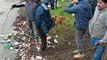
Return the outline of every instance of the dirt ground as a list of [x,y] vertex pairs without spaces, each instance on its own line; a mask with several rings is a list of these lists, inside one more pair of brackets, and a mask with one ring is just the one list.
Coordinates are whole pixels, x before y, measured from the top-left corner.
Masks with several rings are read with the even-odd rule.
[[[33,58],[35,58],[34,56],[36,56],[36,58],[39,54],[39,58],[40,56],[43,58],[38,60],[42,60],[93,60],[93,58],[94,48],[93,50],[90,46],[90,44],[89,41],[90,43],[89,32],[88,31],[86,32],[84,42],[83,41],[85,50],[84,53],[85,53],[85,57],[78,59],[73,58],[73,57],[75,54],[71,52],[76,49],[75,38],[75,31],[73,26],[72,25],[60,26],[59,24],[59,26],[56,33],[54,35],[53,33],[53,29],[49,32],[49,36],[53,37],[50,39],[51,45],[51,47],[46,47],[48,48],[44,51],[40,52],[36,51],[37,49],[36,50],[37,46],[35,42],[37,42],[29,37],[31,36],[27,33],[29,33],[29,29],[26,25],[25,20],[19,19],[21,20],[16,21],[16,23],[17,21],[16,26],[14,30],[18,30],[16,31],[20,33],[17,33],[15,38],[17,39],[15,40],[22,41],[22,45],[21,45],[22,47],[20,48],[24,51],[19,50],[22,51],[18,54],[17,55],[17,56],[21,54],[22,55],[18,57],[22,57],[17,59],[16,57],[16,60],[32,60],[32,59],[28,59],[31,58],[33,55]],[[103,55],[103,59],[101,60],[105,60],[107,59],[106,55],[107,57],[107,51],[105,50]],[[58,42],[56,44],[54,41],[55,38]],[[23,59],[23,56],[24,58],[28,57],[30,58],[26,59]],[[107,49],[106,47],[105,49]],[[36,60],[34,59],[33,59],[34,60]],[[39,59],[36,59],[37,60]]]
[[[47,60],[93,60],[91,59],[92,55],[92,52],[90,50],[86,50],[85,52],[87,55],[86,57],[79,59],[74,59],[73,56],[74,54],[71,52],[76,49],[75,38],[75,31],[71,29],[73,28],[69,26],[68,25],[66,29],[62,29],[65,27],[61,28],[62,35],[61,33],[60,36],[61,34],[63,39],[64,37],[64,39],[65,40],[61,41],[62,42],[55,46],[57,47],[54,48],[47,48],[47,50],[41,53],[43,56],[47,58]],[[84,42],[85,46],[85,50],[86,49],[90,47],[89,44],[89,35],[87,31]],[[90,52],[89,55],[88,54],[88,52]],[[61,36],[58,37],[60,38]],[[57,32],[56,34],[58,34]]]
[[[53,37],[52,38],[51,41],[53,43],[50,45],[54,47],[46,47],[48,48],[44,51],[37,53],[39,54],[44,58],[46,59],[44,60],[92,60],[93,51],[92,51],[88,49],[86,49],[90,47],[89,42],[89,35],[87,31],[86,33],[84,42],[85,46],[84,44],[85,48],[85,52],[86,56],[84,58],[78,59],[74,59],[73,56],[74,54],[71,52],[76,49],[75,38],[75,34],[74,27],[70,26],[72,25],[60,26],[59,24],[59,26],[56,33],[54,35],[53,33],[53,29],[49,32],[49,36]],[[53,40],[56,39],[57,39],[58,43],[54,43]],[[17,37],[19,36],[16,36],[16,39],[19,40]],[[23,26],[23,24],[18,26],[21,26],[19,27]],[[19,30],[17,27],[16,31],[18,29]],[[26,31],[25,28],[24,30]],[[19,60],[18,58],[17,60]],[[25,41],[26,43],[26,40]],[[29,50],[29,47],[28,48]]]

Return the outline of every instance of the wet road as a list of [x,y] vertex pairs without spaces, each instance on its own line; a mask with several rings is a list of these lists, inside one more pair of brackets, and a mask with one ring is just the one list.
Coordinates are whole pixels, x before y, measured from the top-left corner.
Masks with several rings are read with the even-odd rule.
[[[12,10],[10,11],[10,7],[11,5],[15,3],[16,2],[10,2],[9,3],[9,0],[7,0],[7,1],[8,1],[8,2],[7,3],[6,0],[4,0],[0,0],[0,12],[4,12],[2,13],[0,13],[0,35],[6,35],[12,32],[12,30],[11,26],[14,21],[15,21],[17,16],[18,16],[18,9],[14,9]],[[13,54],[9,49],[5,49],[2,47],[6,44],[0,44],[0,60],[6,60],[4,59],[9,60],[14,60],[15,56],[16,56],[14,52]],[[0,37],[0,41],[1,40],[4,38]],[[10,12],[9,14],[9,10]],[[13,0],[11,0],[11,1],[12,1]],[[7,17],[7,15],[8,15],[8,16]]]

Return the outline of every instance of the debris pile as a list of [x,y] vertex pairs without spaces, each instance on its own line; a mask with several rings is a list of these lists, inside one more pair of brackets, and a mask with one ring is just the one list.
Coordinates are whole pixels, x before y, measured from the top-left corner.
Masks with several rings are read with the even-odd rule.
[[[40,54],[40,46],[41,42],[39,38],[39,41],[38,41],[30,36],[30,33],[29,28],[25,19],[26,18],[20,17],[18,17],[16,21],[14,22],[12,26],[13,30],[13,37],[14,35],[13,39],[16,41],[13,45],[12,43],[12,47],[10,47],[10,50],[13,52],[17,53],[17,57],[16,60],[30,60],[37,59],[41,60],[44,59]],[[58,38],[58,36],[55,36],[55,39],[52,37],[48,35],[47,36],[47,44],[48,42],[47,47],[49,48],[50,47],[54,48],[56,47],[51,44],[58,44],[58,42],[56,38]]]
[[[18,49],[17,53],[17,57],[16,60],[30,60],[33,58],[31,57],[36,57],[37,52],[36,49],[37,51],[36,47],[36,43],[35,39],[32,38],[29,33],[29,27],[28,27],[26,22],[25,19],[26,18],[18,17],[18,18],[14,23],[12,27],[13,27],[14,33],[13,31],[14,35],[14,40],[18,41],[13,44],[14,49]],[[13,48],[10,49],[13,50]]]

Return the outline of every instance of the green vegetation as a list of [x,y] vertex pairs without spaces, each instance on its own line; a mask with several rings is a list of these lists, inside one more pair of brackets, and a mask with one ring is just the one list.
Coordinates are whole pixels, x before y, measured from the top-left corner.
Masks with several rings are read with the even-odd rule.
[[68,25],[73,25],[74,23],[74,19],[72,15],[66,12],[64,12],[64,6],[66,5],[67,1],[68,0],[65,0],[63,3],[61,0],[57,1],[60,2],[58,4],[58,8],[53,10],[50,10],[52,16],[56,16],[54,15],[58,16],[62,16],[66,17],[66,19],[65,23]]
[[69,34],[72,34],[72,31],[74,34],[74,17],[70,14],[66,12],[64,12],[64,7],[66,4],[64,3],[67,3],[67,0],[66,0],[63,2],[60,0],[57,1],[59,2],[58,5],[59,5],[57,9],[51,10],[50,11],[52,16],[64,16],[66,18],[65,22],[66,26],[63,26],[59,25],[57,29],[57,31],[53,36],[53,31],[52,33],[53,29],[50,31],[50,36],[51,34],[54,38],[57,34],[58,36],[58,38],[57,38],[60,44],[59,45],[65,44],[64,43],[64,42],[66,39],[67,33],[70,32]]

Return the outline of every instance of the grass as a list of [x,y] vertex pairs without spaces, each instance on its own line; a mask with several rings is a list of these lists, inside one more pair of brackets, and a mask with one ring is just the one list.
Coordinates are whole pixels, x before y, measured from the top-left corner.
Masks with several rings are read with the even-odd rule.
[[64,7],[66,4],[64,3],[67,3],[67,0],[66,0],[63,2],[60,0],[57,1],[59,2],[58,5],[59,5],[57,9],[51,10],[50,11],[52,16],[56,16],[54,15],[59,16],[63,16],[69,19],[66,19],[65,23],[68,25],[73,25],[74,23],[74,17],[70,14],[66,12],[64,12]]

